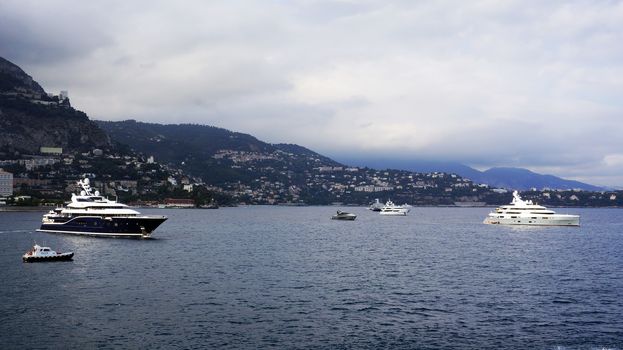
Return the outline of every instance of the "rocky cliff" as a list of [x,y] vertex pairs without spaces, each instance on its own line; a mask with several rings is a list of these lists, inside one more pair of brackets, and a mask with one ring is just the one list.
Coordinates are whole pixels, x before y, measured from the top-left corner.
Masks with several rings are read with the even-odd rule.
[[0,58],[0,92],[18,92],[34,94],[45,94],[44,89],[18,66],[1,57]]
[[110,140],[106,133],[90,120],[86,114],[71,107],[68,100],[58,96],[49,96],[42,87],[20,68],[16,65],[0,57],[0,158],[9,158],[25,154],[37,154],[41,147],[62,147],[64,151],[76,152],[98,148],[107,148],[111,146]]

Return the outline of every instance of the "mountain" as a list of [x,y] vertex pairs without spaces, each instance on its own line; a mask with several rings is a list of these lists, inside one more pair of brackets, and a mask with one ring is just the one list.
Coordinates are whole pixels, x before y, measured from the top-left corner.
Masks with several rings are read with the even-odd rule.
[[[301,146],[290,144],[271,144],[261,141],[251,135],[230,131],[219,127],[191,124],[159,124],[138,122],[134,120],[116,121],[97,121],[98,125],[109,134],[114,141],[128,145],[134,150],[149,156],[154,156],[157,161],[174,165],[192,175],[200,177],[206,182],[214,184],[236,181],[247,183],[263,175],[242,166],[248,161],[259,161],[273,168],[303,171],[314,166],[339,166],[339,163]],[[311,164],[310,159],[318,161]]]
[[343,163],[354,166],[367,167],[377,169],[400,169],[423,173],[438,172],[452,173],[466,177],[471,179],[480,176],[481,172],[468,166],[455,162],[428,160],[399,159],[370,157],[350,157],[346,156],[342,157],[336,157],[336,159]]
[[117,122],[107,121],[97,121],[98,125],[108,132],[113,141],[127,144],[135,151],[147,156],[153,156],[155,161],[194,177],[199,178],[211,189],[225,193],[241,203],[256,204],[320,204],[343,203],[364,205],[371,202],[376,198],[390,198],[399,202],[433,205],[451,205],[456,201],[476,202],[480,201],[498,203],[507,199],[485,187],[478,186],[455,175],[441,174],[417,174],[404,170],[381,171],[367,168],[348,167],[304,147],[293,144],[268,144],[248,135],[210,126],[185,124],[177,125],[163,125],[126,120]]
[[[197,205],[216,201],[221,204],[233,203],[231,196],[200,187],[186,191],[178,184],[191,181],[188,176],[178,169],[151,163],[140,155],[130,151],[129,146],[112,142],[107,134],[84,113],[72,108],[65,91],[58,95],[48,94],[35,80],[16,65],[0,57],[0,163],[5,171],[13,174],[13,190],[15,195],[28,195],[30,200],[18,203],[22,205],[37,205],[43,201],[49,203],[62,203],[74,189],[73,180],[87,176],[91,179],[94,187],[100,189],[104,195],[116,196],[125,201],[135,201],[139,200],[160,201],[170,197],[183,198],[192,198]],[[59,155],[57,150],[42,150],[41,147],[63,148]]]
[[[457,201],[485,201],[491,204],[508,200],[485,188],[473,184],[460,177],[494,186],[523,189],[532,187],[600,189],[592,186],[551,176],[536,174],[524,169],[496,168],[482,172],[459,163],[430,161],[393,161],[389,159],[366,159],[338,162],[299,145],[266,143],[250,135],[211,126],[190,124],[166,125],[139,122],[132,120],[118,122],[90,121],[86,114],[71,107],[66,92],[56,96],[46,93],[43,88],[20,68],[4,59],[0,59],[0,159],[16,172],[24,171],[20,161],[40,153],[40,147],[62,147],[68,163],[58,163],[52,168],[41,169],[24,177],[38,179],[44,176],[62,189],[68,174],[76,178],[86,171],[113,181],[124,181],[113,186],[124,186],[133,181],[135,195],[151,198],[161,198],[172,193],[188,196],[194,185],[208,184],[203,190],[213,191],[240,202],[261,204],[290,203],[326,204],[337,202],[365,204],[380,196],[406,202],[422,204],[451,204]],[[144,156],[156,157],[156,165]],[[347,167],[342,164],[358,165],[363,168]],[[103,152],[90,152],[99,147]],[[457,175],[432,174],[443,172]]]
[[[192,124],[159,124],[138,122],[134,120],[118,121],[96,121],[99,126],[107,132],[114,141],[128,145],[135,150],[146,155],[153,155],[160,161],[173,164],[209,182],[217,183],[237,179],[241,181],[249,181],[254,176],[243,169],[234,167],[220,158],[213,157],[221,150],[262,154],[271,154],[277,151],[289,153],[295,156],[286,164],[275,164],[276,167],[291,167],[297,163],[296,159],[317,159],[325,166],[341,166],[345,164],[376,169],[390,169],[414,171],[420,173],[443,172],[458,175],[478,183],[482,183],[495,187],[523,190],[534,188],[569,189],[581,189],[591,191],[603,190],[599,187],[575,181],[563,179],[555,176],[538,174],[522,168],[492,168],[483,172],[457,162],[413,160],[397,160],[377,158],[347,158],[338,162],[298,145],[292,144],[271,144],[261,141],[250,135],[231,131],[217,127]],[[306,167],[301,163],[296,169],[302,170]]]
[[521,190],[525,190],[533,188],[542,189],[542,188],[559,189],[580,189],[590,191],[600,191],[604,188],[572,180],[565,179],[551,175],[542,175],[523,168],[499,167],[495,167],[482,172],[478,170],[457,162],[421,160],[408,160],[373,158],[352,158],[344,157],[341,161],[349,165],[366,166],[378,169],[401,169],[424,173],[431,172],[438,172],[453,173],[478,183],[486,184],[493,187],[497,187]]
[[173,163],[180,163],[195,158],[210,158],[218,151],[223,149],[252,152],[273,152],[275,148],[269,144],[260,141],[250,135],[233,132],[216,127],[192,124],[183,124],[169,125],[138,122],[134,120],[116,122],[108,121],[96,121],[97,125],[108,133],[116,141],[128,145],[138,152],[154,156],[161,161]]
[[340,166],[343,165],[325,156],[319,154],[302,146],[294,144],[289,144],[281,143],[279,144],[273,144],[274,147],[282,151],[298,155],[302,155],[316,158],[320,160],[325,164],[333,166]]
[[482,172],[479,181],[490,185],[490,186],[524,190],[532,188],[541,189],[545,188],[556,189],[580,189],[590,191],[601,191],[603,188],[584,183],[577,181],[565,179],[551,175],[542,175],[523,168],[503,167],[495,167]]
[[0,92],[14,92],[20,91],[24,93],[37,94],[45,94],[44,89],[18,66],[5,59],[0,56]]
[[0,131],[0,155],[6,158],[15,157],[21,154],[36,154],[40,151],[40,147],[60,147],[66,150],[84,151],[96,148],[106,148],[111,146],[110,139],[95,123],[89,120],[86,114],[71,107],[69,100],[66,96],[54,96],[45,92],[43,88],[20,68],[16,65],[0,57]]

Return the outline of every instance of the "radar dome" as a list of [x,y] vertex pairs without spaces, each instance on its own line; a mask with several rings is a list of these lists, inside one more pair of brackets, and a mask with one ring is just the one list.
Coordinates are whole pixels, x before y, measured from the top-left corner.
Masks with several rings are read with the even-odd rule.
[[100,194],[100,192],[96,190],[95,192],[95,196],[99,196]]
[[84,184],[88,185],[90,182],[89,178],[85,178],[84,180]]
[[81,197],[82,196],[85,196],[86,194],[86,193],[84,190],[80,192]]

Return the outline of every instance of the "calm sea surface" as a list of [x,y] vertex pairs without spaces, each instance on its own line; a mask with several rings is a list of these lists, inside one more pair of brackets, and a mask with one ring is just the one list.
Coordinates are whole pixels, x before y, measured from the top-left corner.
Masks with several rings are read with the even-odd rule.
[[[489,208],[414,208],[408,217],[382,217],[363,208],[341,208],[360,215],[354,223],[330,220],[337,207],[267,207],[259,206],[203,210],[142,210],[149,214],[164,214],[170,217],[149,240],[108,239],[37,233],[41,212],[0,212],[0,348],[5,349],[28,348],[251,348],[328,348],[332,349],[425,348],[623,349],[623,209],[558,209],[558,213],[581,213],[582,227],[513,227],[481,224]],[[22,264],[20,256],[36,242],[60,251],[75,251],[74,262]]]

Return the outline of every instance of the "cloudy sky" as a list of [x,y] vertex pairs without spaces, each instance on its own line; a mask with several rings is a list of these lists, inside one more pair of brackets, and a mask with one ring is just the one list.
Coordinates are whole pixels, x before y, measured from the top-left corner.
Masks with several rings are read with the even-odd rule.
[[619,1],[389,1],[264,0],[260,1],[61,1],[3,0],[0,4],[0,55],[19,65],[48,91],[68,90],[73,105],[95,119],[112,120],[134,119],[151,122],[208,124],[251,134],[264,141],[296,143],[335,158],[370,156],[405,159],[415,158],[457,161],[483,169],[494,166],[515,166],[597,184],[623,186],[623,3]]

